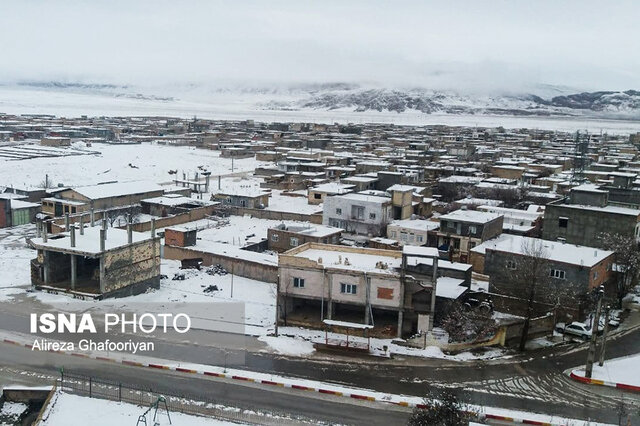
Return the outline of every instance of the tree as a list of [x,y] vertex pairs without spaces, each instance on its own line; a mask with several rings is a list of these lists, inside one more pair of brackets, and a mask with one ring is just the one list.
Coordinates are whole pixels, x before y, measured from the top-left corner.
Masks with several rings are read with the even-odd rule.
[[601,233],[598,238],[601,242],[601,246],[607,250],[613,251],[615,254],[617,269],[620,273],[616,288],[616,292],[619,304],[621,305],[622,300],[632,287],[636,285],[639,272],[640,272],[640,248],[633,235],[625,235],[617,233]]
[[[514,269],[510,273],[510,279],[517,287],[526,301],[526,308],[524,314],[524,322],[518,350],[524,351],[528,335],[531,320],[534,314],[535,301],[537,297],[542,297],[544,292],[548,292],[552,281],[549,272],[550,268],[546,250],[545,251],[543,240],[531,239],[523,241],[519,256]],[[548,294],[545,296],[552,296]]]
[[467,426],[473,417],[473,413],[469,412],[465,404],[461,403],[456,395],[448,390],[440,391],[437,395],[430,393],[432,397],[424,400],[425,408],[415,408],[407,424],[410,426]]
[[498,328],[497,323],[492,317],[491,309],[487,307],[481,306],[474,308],[466,306],[459,302],[455,302],[450,308],[448,314],[442,321],[441,326],[448,334],[451,342],[481,341],[493,336],[496,332]]

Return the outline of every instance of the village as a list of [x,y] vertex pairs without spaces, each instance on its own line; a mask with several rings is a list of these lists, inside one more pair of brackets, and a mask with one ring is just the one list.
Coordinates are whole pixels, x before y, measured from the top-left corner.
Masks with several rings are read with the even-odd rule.
[[[604,357],[607,338],[635,326],[640,294],[635,288],[640,266],[640,134],[572,133],[549,130],[369,124],[268,123],[158,117],[101,118],[0,114],[0,268],[3,274],[0,296],[2,303],[102,310],[145,302],[161,313],[169,303],[225,305],[239,316],[234,326],[213,327],[200,323],[203,330],[252,336],[249,350],[305,359],[339,359],[343,356],[402,360],[417,365],[423,360],[464,361],[508,359],[526,351],[533,360],[540,351],[590,344],[594,351],[590,368]],[[227,351],[241,348],[225,340],[225,364]],[[576,373],[581,380],[599,372]]]

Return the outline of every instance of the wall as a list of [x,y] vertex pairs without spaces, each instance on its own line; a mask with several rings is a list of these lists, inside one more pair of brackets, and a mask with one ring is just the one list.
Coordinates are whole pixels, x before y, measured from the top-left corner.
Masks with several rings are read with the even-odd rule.
[[165,245],[163,251],[164,258],[178,260],[198,258],[203,258],[203,265],[208,266],[219,264],[229,272],[233,272],[235,275],[260,281],[276,283],[278,275],[278,267],[275,265],[268,265],[260,263],[226,256],[222,254],[215,254],[189,248],[178,247]]
[[0,199],[0,228],[9,227],[11,226],[11,218],[10,199]]
[[103,256],[103,260],[105,271],[105,282],[100,284],[105,293],[109,293],[139,282],[151,280],[157,277],[159,284],[160,266],[160,238],[156,237],[154,240],[137,243],[118,249],[105,252]]
[[[283,252],[295,247],[309,242],[329,244],[337,244],[341,233],[339,232],[329,235],[326,237],[314,237],[307,235],[275,228],[270,228],[267,232],[268,249],[279,252]],[[295,246],[291,246],[291,237],[297,238],[299,243]],[[277,241],[274,241],[274,235],[277,235]]]
[[225,206],[225,209],[232,215],[237,215],[241,216],[248,215],[252,217],[263,219],[267,219],[283,221],[285,220],[290,221],[305,221],[316,224],[322,224],[322,214],[305,214],[290,212],[282,212],[260,209],[254,209],[237,207]]
[[[617,214],[601,210],[590,210],[567,207],[562,204],[547,204],[545,211],[543,225],[543,239],[556,240],[560,237],[565,238],[567,243],[595,247],[602,245],[598,236],[602,233],[617,233],[629,236],[634,236],[635,228],[638,223],[638,216]],[[567,228],[559,228],[559,217],[569,217]]]

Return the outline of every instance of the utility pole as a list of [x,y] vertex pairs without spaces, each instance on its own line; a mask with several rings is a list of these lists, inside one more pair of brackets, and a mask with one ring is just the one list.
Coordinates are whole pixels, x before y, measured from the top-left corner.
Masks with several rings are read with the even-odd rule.
[[610,307],[608,304],[605,309],[605,321],[603,335],[602,340],[602,344],[600,350],[599,362],[598,365],[603,367],[605,354],[607,337],[609,326],[609,319]]
[[598,332],[600,314],[604,292],[604,291],[601,285],[597,291],[597,298],[598,298],[596,310],[591,331],[591,336],[590,343],[588,351],[588,355],[585,370],[585,378],[591,378],[592,376],[593,365],[595,357],[597,338],[597,330]]
[[279,304],[280,284],[280,277],[278,274],[277,281],[276,295],[275,314],[275,326],[274,331],[276,338],[278,335],[278,330],[279,310]]

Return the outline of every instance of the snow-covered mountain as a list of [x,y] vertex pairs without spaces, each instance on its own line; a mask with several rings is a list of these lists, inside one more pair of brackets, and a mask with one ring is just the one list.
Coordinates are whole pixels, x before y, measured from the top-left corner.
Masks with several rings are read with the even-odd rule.
[[[428,114],[498,115],[524,117],[571,117],[609,119],[640,120],[640,90],[615,91],[579,92],[567,87],[541,85],[517,92],[493,93],[464,93],[452,90],[436,90],[421,88],[390,88],[344,83],[329,83],[255,86],[224,84],[197,84],[191,83],[157,86],[125,85],[97,83],[43,81],[0,84],[0,89],[35,91],[59,95],[90,95],[103,99],[107,98],[163,104],[169,109],[174,105],[213,105],[250,111],[297,111],[312,114],[320,112],[337,111],[356,113],[370,112]],[[0,112],[4,100],[0,97]]]

